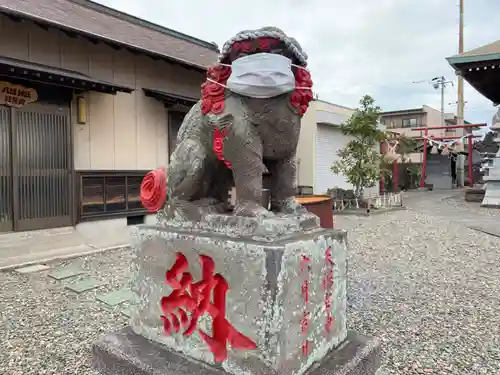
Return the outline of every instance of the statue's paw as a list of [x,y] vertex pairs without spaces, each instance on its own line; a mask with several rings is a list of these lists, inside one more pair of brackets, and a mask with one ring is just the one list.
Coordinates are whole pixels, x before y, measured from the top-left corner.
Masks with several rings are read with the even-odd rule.
[[165,215],[168,220],[173,220],[178,222],[195,221],[201,221],[201,214],[199,206],[198,206],[192,202],[177,199],[167,202],[165,209]]
[[250,217],[263,218],[261,219],[273,217],[276,215],[273,212],[269,211],[266,208],[254,202],[245,201],[247,202],[242,202],[237,204],[232,212],[236,216],[241,216]]
[[205,215],[208,214],[223,213],[226,211],[223,203],[218,200],[217,199],[208,197],[209,198],[203,198],[192,203],[199,207],[201,213]]
[[279,203],[279,212],[284,213],[282,214],[301,216],[307,214],[308,212],[302,205],[298,203],[294,197],[291,197],[284,200]]

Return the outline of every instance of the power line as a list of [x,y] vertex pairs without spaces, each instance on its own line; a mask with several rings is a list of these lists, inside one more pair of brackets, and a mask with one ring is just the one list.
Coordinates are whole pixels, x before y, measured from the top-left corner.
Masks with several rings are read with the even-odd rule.
[[445,94],[444,90],[450,83],[453,87],[454,85],[453,81],[448,80],[443,76],[438,76],[428,80],[415,81],[412,83],[422,83],[426,82],[432,84],[433,88],[436,89],[440,89],[441,93],[441,125],[443,126],[445,122],[444,102],[444,98]]

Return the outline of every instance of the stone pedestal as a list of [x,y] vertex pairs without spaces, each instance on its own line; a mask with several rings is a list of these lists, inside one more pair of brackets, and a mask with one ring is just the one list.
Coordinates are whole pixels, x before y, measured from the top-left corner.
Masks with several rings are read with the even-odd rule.
[[[346,326],[346,291],[347,287],[346,248],[346,232],[337,230],[320,228],[317,216],[310,214],[299,217],[284,216],[262,220],[214,214],[209,214],[201,222],[166,221],[159,215],[159,226],[139,226],[135,238],[136,259],[133,265],[134,274],[131,288],[136,296],[132,306],[131,331],[109,335],[96,345],[98,367],[106,374],[153,374],[195,372],[225,372],[236,375],[279,374],[299,375],[312,371],[327,358],[342,362],[339,368],[348,364],[359,372],[330,372],[334,374],[375,374],[378,353],[375,345],[370,344],[366,350],[366,340],[352,337],[349,342]],[[171,364],[142,366],[154,357],[163,358]],[[364,366],[357,356],[369,358],[366,371],[359,370]],[[347,345],[356,349],[341,351],[340,345]],[[336,358],[335,353],[347,358]],[[156,353],[152,358],[150,352]]]
[[[490,158],[494,161],[488,171],[488,175],[484,176],[485,186],[484,184],[485,194],[481,206],[486,207],[500,208],[500,148],[497,152],[496,157]],[[493,143],[500,144],[500,140],[499,136],[500,132],[500,108],[495,115],[492,120],[492,125],[490,129],[494,134]]]
[[[483,178],[485,182],[484,189],[485,190],[484,197],[481,203],[481,207],[485,207],[500,208],[500,176],[496,176],[493,172],[492,174]],[[500,166],[497,166],[496,169],[500,169]],[[490,170],[495,172],[495,169]]]
[[[227,374],[218,366],[211,366],[185,357],[145,338],[132,332],[129,327],[118,332],[109,334],[105,336],[95,344],[93,349],[95,368],[104,375],[222,375]],[[380,347],[378,341],[349,331],[347,337],[341,345],[327,354],[323,360],[310,368],[306,374],[311,375],[375,375],[380,365]]]
[[[484,188],[485,192],[483,200],[481,206],[485,207],[500,208],[500,149],[496,156],[497,157],[492,158],[493,162],[491,167],[488,172],[488,175],[483,177],[483,179],[485,182]],[[500,139],[495,138],[495,143],[500,143]]]

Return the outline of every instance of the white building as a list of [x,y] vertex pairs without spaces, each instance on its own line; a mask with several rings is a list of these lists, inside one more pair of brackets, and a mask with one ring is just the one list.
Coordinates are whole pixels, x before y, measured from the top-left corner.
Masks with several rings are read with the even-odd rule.
[[[347,180],[345,176],[334,174],[330,169],[334,162],[340,159],[337,152],[345,147],[352,138],[343,134],[340,129],[340,125],[347,120],[356,110],[320,100],[313,100],[307,112],[302,119],[302,125],[297,155],[297,167],[298,171],[297,186],[312,186],[314,194],[325,194],[328,189],[333,188],[352,189],[352,185]],[[376,187],[365,190],[365,194],[373,194],[379,189]]]

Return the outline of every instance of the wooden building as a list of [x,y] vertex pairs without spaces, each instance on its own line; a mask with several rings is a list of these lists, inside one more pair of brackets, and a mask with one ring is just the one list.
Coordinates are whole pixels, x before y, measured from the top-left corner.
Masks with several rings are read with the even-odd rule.
[[480,93],[493,102],[494,106],[500,104],[500,40],[495,42],[466,52],[459,55],[446,58],[450,65],[455,69],[456,73],[460,75]]
[[82,221],[112,219],[123,225],[145,221],[146,214],[139,200],[139,189],[142,178],[148,170],[167,165],[177,132],[184,115],[199,97],[206,67],[216,60],[218,49],[215,45],[145,21],[86,0],[0,0],[0,232],[20,231],[79,225]]

